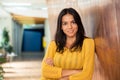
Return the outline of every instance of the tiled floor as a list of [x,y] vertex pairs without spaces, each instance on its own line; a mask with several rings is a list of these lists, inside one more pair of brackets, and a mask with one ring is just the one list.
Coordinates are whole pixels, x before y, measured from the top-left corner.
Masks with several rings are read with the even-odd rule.
[[34,61],[30,60],[32,61],[21,61],[9,62],[2,65],[4,69],[5,73],[4,72],[4,77],[5,79],[3,80],[40,80],[40,74],[41,60],[32,60]]
[[20,57],[17,57],[13,59],[13,61],[2,64],[2,66],[5,72],[4,75],[4,80],[40,80],[40,72],[41,74],[40,70],[41,66],[41,61],[43,57],[43,54],[42,56],[40,55],[45,53],[41,52],[42,53],[23,53],[21,54],[25,54]]

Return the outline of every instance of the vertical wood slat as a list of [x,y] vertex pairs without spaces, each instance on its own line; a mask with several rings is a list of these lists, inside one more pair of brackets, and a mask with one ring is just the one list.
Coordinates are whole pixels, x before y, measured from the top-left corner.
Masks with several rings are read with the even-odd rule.
[[96,51],[102,67],[105,73],[106,78],[107,76],[106,80],[108,79],[109,80],[120,80],[120,76],[119,78],[120,72],[120,57],[119,59],[120,55],[120,48],[119,50],[120,44],[120,17],[119,15],[120,11],[120,6],[118,5],[120,2],[119,0],[113,0],[112,3],[105,6],[101,8],[101,16],[100,25],[97,26],[95,35]]

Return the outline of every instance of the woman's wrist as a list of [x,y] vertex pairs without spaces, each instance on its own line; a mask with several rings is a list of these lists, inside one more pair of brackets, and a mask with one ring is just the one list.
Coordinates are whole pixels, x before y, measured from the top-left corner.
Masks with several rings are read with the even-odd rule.
[[71,75],[81,72],[81,70],[62,70],[62,77],[70,76]]

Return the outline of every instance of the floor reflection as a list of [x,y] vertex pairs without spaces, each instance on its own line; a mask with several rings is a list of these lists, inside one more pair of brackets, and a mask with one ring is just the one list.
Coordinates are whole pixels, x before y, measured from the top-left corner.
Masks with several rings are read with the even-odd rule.
[[[23,55],[25,56],[15,58],[13,61],[2,64],[2,68],[3,67],[5,72],[4,75],[4,80],[39,80],[40,78],[40,74],[41,76],[40,72],[42,57],[44,56],[36,55],[38,56],[32,55],[31,56],[26,54],[27,55]],[[34,53],[29,53],[32,54]]]

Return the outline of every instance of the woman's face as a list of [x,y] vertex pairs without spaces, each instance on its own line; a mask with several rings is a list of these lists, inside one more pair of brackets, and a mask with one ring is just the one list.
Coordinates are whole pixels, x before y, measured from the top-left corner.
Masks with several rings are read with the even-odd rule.
[[75,37],[76,37],[76,34],[78,30],[78,27],[75,21],[73,16],[71,14],[67,14],[63,16],[62,19],[62,29],[64,33],[65,33],[67,37],[72,37],[70,38]]

